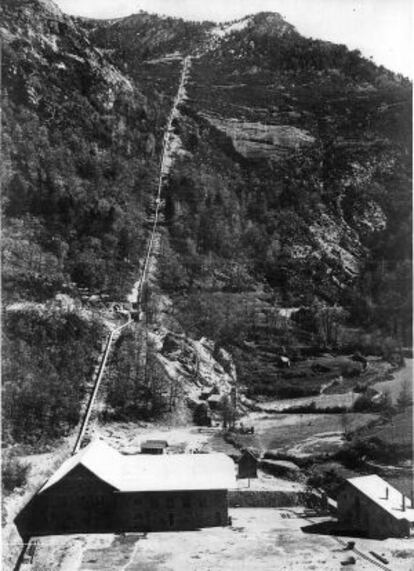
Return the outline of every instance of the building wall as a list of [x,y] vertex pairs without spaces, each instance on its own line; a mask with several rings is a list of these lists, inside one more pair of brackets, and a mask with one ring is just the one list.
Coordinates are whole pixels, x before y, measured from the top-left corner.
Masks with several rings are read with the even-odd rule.
[[115,506],[114,488],[100,480],[80,464],[62,480],[52,487],[37,495],[19,515],[16,519],[16,524],[21,535],[34,535],[57,534],[75,532],[105,532],[113,529]]
[[340,521],[353,529],[365,532],[372,537],[403,537],[410,534],[409,524],[407,520],[401,520],[394,517],[369,498],[348,484],[338,495],[338,518]]
[[122,493],[101,481],[82,467],[78,467],[63,480],[48,490],[36,496],[16,519],[16,524],[21,536],[62,534],[67,533],[93,533],[131,531],[156,531],[194,529],[203,527],[228,525],[228,503],[226,490],[208,491]]
[[165,449],[163,448],[155,447],[157,448],[145,447],[141,447],[141,453],[146,454],[160,455],[163,454]]
[[238,478],[257,478],[257,465],[258,461],[249,454],[244,454],[240,459],[238,465]]
[[214,490],[212,491],[158,492],[146,492],[116,493],[117,501],[117,510],[116,519],[118,527],[125,531],[157,531],[195,529],[200,527],[219,526],[227,525],[228,521],[227,490]]

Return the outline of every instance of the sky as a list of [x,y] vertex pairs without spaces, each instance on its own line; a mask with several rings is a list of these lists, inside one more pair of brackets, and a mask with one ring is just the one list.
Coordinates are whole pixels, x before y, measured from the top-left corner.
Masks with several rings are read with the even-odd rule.
[[129,15],[142,9],[149,12],[195,20],[227,21],[261,11],[271,11],[278,12],[304,36],[345,44],[351,49],[359,49],[365,57],[372,57],[374,62],[413,78],[414,74],[414,25],[414,0],[54,0],[64,12],[75,15],[98,18],[115,18]]

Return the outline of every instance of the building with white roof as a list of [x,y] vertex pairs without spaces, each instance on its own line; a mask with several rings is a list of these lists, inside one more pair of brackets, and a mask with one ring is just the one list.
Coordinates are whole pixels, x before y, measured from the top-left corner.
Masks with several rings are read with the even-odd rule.
[[16,524],[22,536],[78,532],[133,531],[152,531],[190,529],[219,525],[227,525],[228,518],[227,490],[236,487],[234,462],[224,454],[181,454],[153,455],[149,454],[123,455],[101,441],[94,441],[63,463],[55,473],[48,479],[28,505],[16,518]]
[[414,507],[411,500],[393,487],[377,475],[349,478],[338,496],[338,519],[348,527],[373,537],[405,537],[414,532]]

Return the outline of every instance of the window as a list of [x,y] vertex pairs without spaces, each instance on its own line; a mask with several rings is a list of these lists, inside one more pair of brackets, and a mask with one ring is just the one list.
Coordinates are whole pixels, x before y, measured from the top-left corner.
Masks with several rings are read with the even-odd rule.
[[134,505],[142,505],[142,498],[140,497],[135,497],[133,501]]
[[156,497],[152,497],[150,500],[150,506],[153,508],[158,508],[159,506],[158,498]]
[[187,509],[191,507],[191,496],[187,495],[189,496],[183,496],[183,507]]
[[166,502],[167,508],[173,508],[174,506],[174,497],[170,496],[168,498],[167,496],[167,500]]

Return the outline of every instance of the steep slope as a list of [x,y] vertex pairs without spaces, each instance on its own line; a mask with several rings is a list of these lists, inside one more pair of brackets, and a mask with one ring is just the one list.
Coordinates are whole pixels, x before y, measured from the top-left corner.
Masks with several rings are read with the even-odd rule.
[[[126,66],[139,60],[141,65],[172,50],[198,54],[193,67],[185,119],[177,122],[177,130],[183,133],[189,155],[177,166],[177,176],[167,193],[167,210],[174,226],[191,224],[195,213],[190,200],[181,200],[185,185],[190,186],[198,213],[212,221],[206,232],[216,235],[215,239],[195,235],[196,229],[189,231],[199,254],[216,253],[223,258],[220,248],[245,253],[254,261],[254,274],[262,276],[288,302],[311,302],[316,296],[331,302],[338,301],[347,287],[353,285],[371,256],[373,242],[380,241],[382,249],[391,233],[400,247],[385,257],[405,259],[410,257],[409,225],[410,201],[410,143],[411,84],[407,80],[373,64],[345,47],[301,37],[279,14],[263,13],[218,26],[162,19],[142,13],[107,25],[101,23],[93,29],[92,40],[112,52],[114,58],[123,58]],[[217,201],[223,203],[226,192],[222,186],[213,192],[201,178],[203,171],[207,180],[210,163],[215,172],[234,179],[233,186],[239,196],[230,196],[229,214],[213,212],[206,204],[215,194]],[[225,233],[211,229],[224,215]],[[256,230],[262,235],[255,248],[251,234]],[[180,175],[180,169],[191,172],[192,178]]]
[[3,290],[5,296],[47,297],[62,288],[63,283],[74,282],[79,286],[107,292],[112,296],[124,296],[136,267],[146,234],[142,224],[157,174],[157,156],[164,117],[155,94],[150,100],[97,49],[91,45],[83,29],[51,3],[40,3],[33,0],[3,3],[2,14],[3,62],[3,186],[5,224]]
[[[68,433],[78,422],[81,402],[90,382],[106,324],[103,300],[124,300],[137,275],[148,232],[146,225],[152,206],[152,197],[158,174],[158,156],[165,117],[156,94],[148,101],[135,84],[91,44],[83,28],[61,12],[51,1],[14,0],[2,2],[0,31],[3,42],[2,65],[2,285],[3,319],[2,401],[4,441],[8,443],[26,442],[38,445]],[[90,299],[93,292],[101,295],[93,305]]]
[[[197,334],[205,334],[232,348],[246,339],[279,347],[279,352],[288,347],[358,345],[362,330],[376,335],[369,348],[377,350],[385,336],[391,335],[400,343],[410,343],[411,335],[411,83],[340,45],[304,38],[278,14],[262,13],[220,26],[201,25],[192,29],[192,41],[179,43],[178,24],[169,23],[168,49],[156,35],[153,45],[146,30],[143,43],[151,49],[134,51],[129,48],[135,28],[139,33],[132,42],[139,45],[143,19],[148,23],[152,18],[142,15],[113,23],[97,23],[90,38],[102,48],[109,50],[114,58],[124,58],[139,70],[157,65],[173,50],[195,55],[188,85],[188,97],[174,126],[184,148],[165,189],[167,234],[163,240],[159,283],[172,296],[182,327]],[[296,325],[280,318],[280,307],[305,307],[297,316]],[[269,378],[277,378],[279,373],[273,362]],[[158,30],[163,22],[154,18]],[[328,332],[326,320],[333,320]],[[242,371],[248,367],[243,358]]]
[[[247,203],[241,217],[245,227],[251,222],[256,227],[264,217],[273,221],[262,233],[262,242],[256,252],[256,269],[263,271],[270,284],[292,293],[298,301],[304,301],[305,292],[310,291],[330,301],[337,301],[343,287],[353,282],[367,259],[373,236],[379,239],[386,228],[395,223],[394,197],[409,204],[410,166],[410,130],[409,126],[411,89],[409,82],[375,66],[344,47],[302,38],[276,15],[260,14],[251,19],[246,27],[223,38],[221,45],[198,60],[193,69],[193,88],[188,92],[192,103],[188,113],[211,139],[223,139],[222,150],[241,168]],[[400,257],[409,257],[408,218],[401,241],[406,242],[404,250],[393,253]],[[395,188],[395,175],[403,178],[399,188]],[[409,209],[404,209],[398,214],[400,223]],[[282,227],[287,218],[290,228]],[[248,202],[254,202],[255,214]]]
[[[171,140],[176,152],[174,162],[163,177],[164,226],[157,236],[157,268],[145,292],[144,303],[158,362],[163,362],[162,347],[168,333],[207,337],[212,366],[227,383],[220,361],[220,346],[226,347],[237,359],[239,378],[251,384],[259,377],[273,387],[290,381],[279,371],[278,356],[329,347],[358,346],[363,331],[375,335],[375,350],[389,334],[399,343],[411,342],[411,174],[410,151],[411,83],[341,46],[304,38],[278,14],[262,13],[225,24],[193,23],[141,13],[124,19],[105,21],[74,19],[63,15],[52,3],[33,0],[6,1],[2,7],[2,33],[4,40],[3,148],[4,208],[3,284],[6,302],[30,299],[44,302],[63,290],[77,297],[81,288],[121,300],[137,278],[145,247],[154,201],[164,129],[177,91],[183,57],[193,55],[185,90],[171,124]],[[177,360],[187,362],[192,339],[184,341]],[[191,357],[186,379],[190,385],[195,373]],[[133,366],[142,367],[141,355]]]
[[[138,66],[134,75],[117,66],[116,59],[93,45],[87,35],[90,23],[65,16],[51,1],[19,0],[3,2],[0,32],[4,41],[3,62],[3,163],[3,347],[3,431],[7,444],[24,443],[41,446],[70,432],[79,420],[81,403],[90,387],[93,370],[105,329],[123,321],[117,310],[142,273],[154,211],[159,205],[156,199],[160,173],[160,158],[170,111],[174,111],[171,122],[181,116],[173,101],[180,105],[184,96],[187,71],[180,58]],[[162,412],[165,402],[159,406],[158,389],[147,373],[151,339],[157,345],[163,388],[169,394],[180,376],[184,396],[193,390],[193,369],[185,364],[187,357],[164,358],[162,350],[166,330],[151,331],[151,292],[145,292],[145,323],[132,326],[134,343],[128,346],[129,354],[115,352],[113,374],[116,402],[128,395],[131,366],[140,371],[133,380],[134,418],[137,410],[152,410],[154,399]],[[185,340],[183,346],[187,355],[189,346],[202,372],[196,374],[202,383],[210,384],[228,376],[211,355],[212,347]],[[181,144],[170,124],[168,152],[163,159],[162,177],[167,175]],[[152,284],[160,235],[157,228],[156,242],[148,273]],[[136,303],[136,289],[127,304]]]
[[100,20],[88,20],[82,22],[90,29],[90,38],[93,43],[111,51],[113,55],[125,69],[129,69],[133,74],[133,67],[143,60],[151,60],[156,58],[179,53],[183,55],[194,53],[210,39],[210,31],[214,29],[214,24],[210,22],[194,22],[151,14],[142,11],[125,18],[104,22]]

